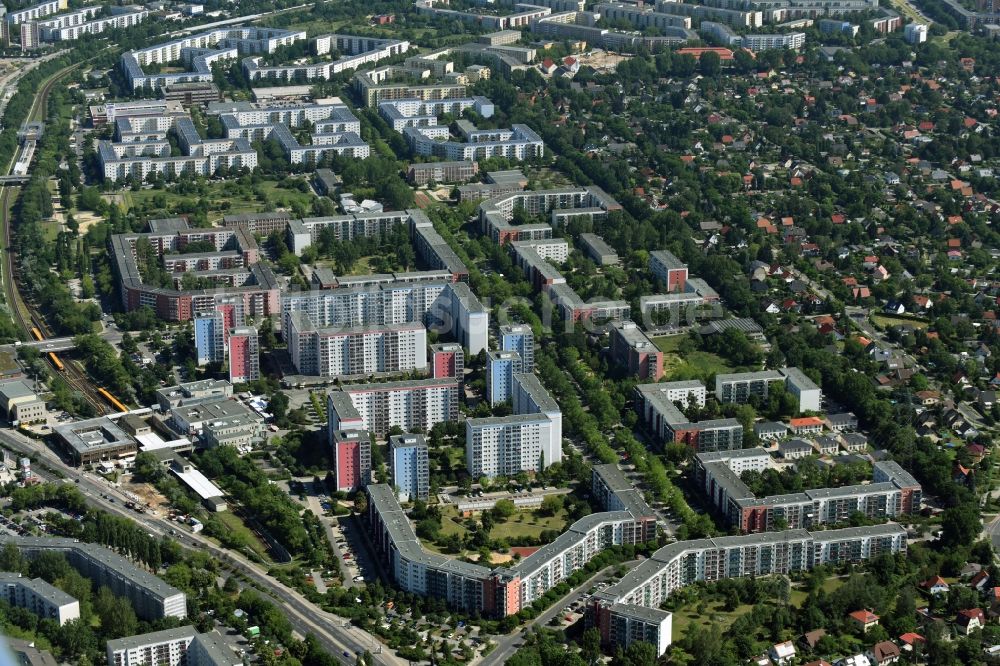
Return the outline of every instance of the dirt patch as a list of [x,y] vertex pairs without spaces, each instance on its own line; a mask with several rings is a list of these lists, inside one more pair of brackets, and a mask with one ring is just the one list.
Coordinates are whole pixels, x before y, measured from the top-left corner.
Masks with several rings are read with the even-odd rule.
[[79,233],[84,234],[88,231],[90,227],[104,220],[105,219],[101,216],[89,211],[78,211],[74,216],[79,225]]
[[492,553],[491,558],[491,562],[494,564],[504,564],[513,560],[513,556],[509,554],[496,553]]
[[415,204],[417,207],[422,209],[427,207],[431,202],[430,198],[424,193],[419,191],[414,193]]
[[133,494],[139,498],[141,502],[147,505],[152,513],[159,515],[166,513],[168,506],[167,498],[152,485],[147,483],[123,483],[123,489]]
[[589,53],[575,56],[581,66],[588,66],[600,72],[609,72],[614,71],[620,62],[630,59],[630,56],[626,56],[607,52],[600,49],[595,49]]

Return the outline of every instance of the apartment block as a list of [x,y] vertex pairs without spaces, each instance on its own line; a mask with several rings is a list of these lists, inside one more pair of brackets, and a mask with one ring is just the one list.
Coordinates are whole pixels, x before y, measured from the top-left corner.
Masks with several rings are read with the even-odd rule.
[[392,427],[397,426],[407,432],[417,430],[429,431],[437,422],[458,421],[458,403],[459,399],[458,382],[454,379],[425,379],[368,384],[350,384],[329,392],[327,398],[328,427],[330,432],[343,429],[361,429],[370,431],[382,438]]
[[64,555],[70,565],[96,586],[106,586],[117,596],[127,598],[140,619],[154,620],[166,617],[186,618],[187,614],[185,594],[107,548],[67,538],[2,536],[0,540],[0,547],[8,543],[17,546],[23,556],[31,560],[45,552],[58,552]]
[[234,297],[219,298],[212,308],[201,313],[194,318],[194,334],[198,365],[224,362],[227,356],[229,332],[234,328],[244,326],[245,320],[242,300]]
[[2,17],[8,26],[15,26],[28,21],[36,21],[45,17],[68,9],[68,0],[45,0],[45,1],[20,9],[9,11]]
[[617,365],[625,368],[629,374],[644,380],[657,381],[663,376],[663,363],[664,355],[656,346],[638,327],[634,322],[628,321],[612,323],[610,331],[610,347],[611,355]]
[[259,344],[257,328],[249,326],[240,326],[231,329],[228,340],[229,354],[229,379],[231,383],[243,383],[255,381],[260,378]]
[[579,237],[580,242],[585,253],[599,266],[618,265],[620,260],[617,253],[598,235],[591,233],[581,233]]
[[907,542],[905,529],[895,524],[814,532],[798,529],[756,534],[682,541],[666,545],[632,569],[615,584],[595,594],[590,606],[605,644],[623,646],[632,640],[647,640],[662,653],[670,642],[670,613],[656,610],[677,590],[700,581],[711,582],[727,578],[790,574],[809,570],[823,564],[860,563],[884,553],[905,553]]
[[531,373],[534,369],[534,351],[535,345],[533,332],[530,326],[523,324],[515,324],[513,325],[503,325],[499,327],[500,348],[505,351],[517,352],[520,357],[522,372]]
[[[276,140],[291,164],[316,164],[331,155],[335,155],[364,159],[370,155],[370,147],[360,137],[360,122],[346,106],[337,104],[272,105],[247,102],[221,102],[209,105],[209,113],[217,113],[228,138],[233,140],[260,141]],[[305,128],[307,122],[311,127],[310,143],[302,145],[292,130]]]
[[386,326],[366,326],[317,328],[306,312],[294,311],[287,319],[289,326],[285,334],[292,363],[300,374],[328,377],[353,376],[420,371],[427,369],[426,330],[421,323],[405,323]]
[[474,178],[478,173],[478,163],[473,161],[457,161],[455,162],[439,162],[411,163],[407,171],[407,179],[412,185],[423,186],[431,182],[440,183],[455,183],[466,182]]
[[[305,31],[292,31],[274,28],[236,27],[225,27],[185,36],[176,40],[124,53],[121,57],[120,66],[134,91],[145,87],[154,89],[179,83],[212,82],[212,65],[217,62],[236,59],[241,55],[273,53],[280,47],[289,45],[306,38]],[[180,72],[145,73],[144,68],[152,64],[166,64],[182,60],[186,69]]]
[[461,345],[454,343],[438,343],[430,346],[430,358],[429,363],[432,377],[437,379],[444,378],[456,378],[460,383],[464,381],[464,353]]
[[406,127],[402,132],[416,155],[431,156],[453,161],[460,160],[480,161],[492,158],[501,158],[521,161],[541,158],[544,154],[544,145],[539,135],[526,125],[515,124],[509,129],[477,129],[468,121],[460,120],[455,122],[461,136],[461,141],[440,140],[448,136],[435,127]]
[[429,461],[427,445],[423,436],[418,434],[403,434],[390,437],[389,444],[392,484],[401,503],[416,500],[428,501],[430,487],[429,476]]
[[539,471],[562,459],[562,416],[558,406],[534,375],[526,373],[514,373],[511,378],[511,395],[513,414],[509,416],[472,419],[466,420],[466,458],[467,468],[473,477],[485,476],[490,477],[514,475],[522,471]]
[[107,30],[128,28],[139,24],[149,17],[149,11],[136,6],[110,6],[111,15],[98,18],[103,9],[101,6],[85,7],[75,11],[36,21],[35,25],[42,42],[60,42],[76,40],[85,35],[100,34]]
[[522,361],[518,352],[502,351],[488,351],[486,365],[486,398],[491,406],[510,401],[512,396],[513,388],[513,375],[524,371]]
[[190,645],[199,632],[192,626],[184,626],[150,633],[111,640],[107,642],[107,654],[108,666],[183,666],[188,663],[186,658]]
[[[257,165],[257,153],[246,139],[202,139],[188,116],[171,116],[155,118],[144,117],[140,119],[117,117],[115,141],[102,140],[98,142],[97,151],[105,180],[116,182],[130,178],[143,183],[151,176],[175,177],[184,174],[211,176],[222,170],[237,172],[254,169]],[[182,155],[175,156],[167,135],[172,128]],[[127,135],[122,128],[130,129]]]
[[696,470],[699,481],[715,506],[723,513],[730,525],[745,533],[775,530],[779,522],[792,528],[808,529],[814,526],[847,522],[855,512],[870,518],[895,518],[919,511],[922,494],[921,485],[894,461],[880,461],[875,464],[872,483],[845,487],[809,490],[783,495],[757,498],[740,478],[740,474],[751,469],[760,471],[768,465],[765,450],[759,448],[696,456]]
[[776,371],[760,371],[756,372],[732,373],[721,373],[716,375],[715,397],[722,404],[732,403],[743,404],[748,402],[753,395],[762,400],[767,400],[769,393],[770,385],[777,383],[785,384],[785,376]]
[[[409,127],[429,129],[438,128],[436,135],[448,137],[448,126],[438,124],[438,117],[443,115],[460,116],[469,108],[484,118],[491,118],[495,112],[494,104],[486,97],[476,96],[474,97],[455,97],[437,100],[407,99],[388,100],[379,103],[378,108],[380,116],[397,132],[402,132]],[[464,160],[458,164],[469,162]]]
[[364,430],[351,429],[347,430],[332,430],[330,434],[335,470],[335,483],[337,491],[352,492],[361,488],[371,482],[371,441],[370,434]]
[[306,292],[287,292],[282,295],[283,330],[291,330],[290,314],[299,311],[307,313],[312,324],[319,328],[358,326],[387,326],[418,322],[450,332],[472,355],[487,347],[489,314],[465,283],[427,282],[413,282],[390,279],[384,282],[368,286],[319,290]]
[[332,61],[286,65],[263,65],[260,57],[245,58],[242,63],[245,76],[251,81],[310,81],[318,79],[328,79],[340,73],[355,69],[366,64],[371,64],[406,53],[412,47],[407,40],[383,39],[342,34],[327,34],[315,38],[312,42],[313,52],[320,57],[335,51],[342,56]]
[[[642,420],[653,433],[664,441],[684,443],[696,451],[707,452],[742,448],[743,428],[737,419],[718,419],[701,421],[696,423],[691,423],[669,397],[669,390],[661,390],[661,384],[643,384],[636,386],[636,408]],[[696,389],[677,388],[675,395],[681,394],[698,396],[701,392]]]
[[787,391],[798,399],[798,408],[799,412],[813,411],[818,413],[822,408],[822,390],[807,376],[798,367],[787,367],[779,370],[785,377]]
[[688,278],[688,267],[668,250],[657,250],[649,253],[649,270],[657,280],[666,285],[668,292],[685,292]]
[[642,494],[615,464],[600,464],[592,467],[591,489],[594,495],[606,512],[624,511],[629,513],[636,518],[647,518],[656,521],[655,513],[645,500]]
[[449,605],[495,617],[503,617],[517,613],[578,570],[603,550],[611,546],[641,543],[655,537],[655,519],[636,518],[626,512],[607,512],[589,515],[577,521],[555,540],[511,567],[492,570],[486,567],[449,558],[423,549],[392,489],[385,484],[371,484],[366,489],[369,496],[367,527],[376,550],[396,585],[407,593],[444,599]]
[[30,579],[15,573],[0,573],[0,598],[12,607],[23,608],[42,619],[51,619],[61,626],[72,620],[78,620],[80,616],[79,602],[71,596],[40,578]]

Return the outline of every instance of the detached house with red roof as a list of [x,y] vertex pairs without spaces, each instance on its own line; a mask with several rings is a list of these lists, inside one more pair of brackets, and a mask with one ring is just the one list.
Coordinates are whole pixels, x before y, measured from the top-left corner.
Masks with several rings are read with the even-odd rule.
[[981,609],[976,608],[974,609],[968,609],[959,611],[955,620],[955,625],[959,632],[968,636],[971,632],[981,630],[985,625],[985,616]]
[[947,594],[950,589],[949,585],[941,576],[935,576],[920,583],[919,587],[932,595]]
[[879,616],[867,609],[863,609],[848,613],[847,620],[852,623],[863,632],[866,632],[873,627],[878,625],[880,620]]

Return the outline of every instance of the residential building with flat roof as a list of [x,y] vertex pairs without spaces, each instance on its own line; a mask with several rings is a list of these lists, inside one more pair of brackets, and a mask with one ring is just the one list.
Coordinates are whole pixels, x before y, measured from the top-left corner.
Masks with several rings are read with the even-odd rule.
[[514,351],[487,351],[486,368],[486,398],[491,406],[510,401],[512,397],[513,385],[513,374],[523,372],[523,365],[519,354]]
[[368,484],[371,479],[371,438],[370,433],[364,430],[349,429],[351,430],[333,430],[330,435],[333,452],[335,479],[335,483],[337,491],[352,492],[361,488]]
[[819,412],[822,408],[822,390],[807,376],[798,367],[787,367],[779,370],[785,377],[787,390],[798,400],[798,412],[804,412],[810,411]]
[[522,372],[532,373],[534,369],[534,354],[535,342],[532,328],[525,324],[515,324],[509,325],[505,324],[499,327],[500,348],[505,351],[517,352],[520,357]]
[[373,325],[322,328],[315,326],[306,312],[294,311],[287,319],[289,326],[284,332],[292,363],[300,374],[327,377],[354,377],[378,374],[424,371],[427,367],[426,330],[421,323],[412,322],[385,326]]
[[642,380],[658,381],[663,375],[664,353],[631,321],[612,322],[610,330],[610,348],[611,356],[618,365],[624,367],[629,374],[637,377]]
[[786,381],[784,375],[776,370],[736,373],[720,373],[716,375],[715,397],[721,403],[747,403],[752,395],[764,400],[768,399],[770,384],[779,382],[783,383]]
[[515,475],[522,471],[539,471],[562,459],[562,415],[558,406],[541,384],[534,374],[514,372],[510,379],[513,414],[509,416],[468,419],[466,423],[466,457],[467,469],[474,478],[481,476],[493,477]]
[[589,233],[581,233],[579,238],[585,252],[596,264],[600,266],[617,265],[620,260],[617,253],[597,234]]
[[[776,524],[807,529],[817,525],[844,523],[856,512],[871,518],[895,518],[919,512],[922,497],[921,485],[894,461],[882,461],[875,463],[872,483],[834,488],[806,490],[801,492],[760,498],[756,497],[741,479],[739,474],[751,470],[761,471],[769,465],[769,458],[763,449],[755,448],[709,456],[700,454],[694,459],[698,481],[730,525],[748,533],[777,529]],[[807,442],[790,449],[794,458],[797,450],[813,449]]]
[[80,610],[78,600],[40,578],[31,579],[15,573],[0,573],[0,598],[12,607],[23,608],[42,619],[51,619],[61,626],[72,620],[80,619]]
[[191,643],[199,632],[192,626],[188,625],[144,634],[109,640],[106,647],[108,666],[183,666],[188,663],[186,656]]
[[415,434],[403,434],[390,437],[389,444],[392,484],[401,503],[417,500],[428,501],[430,485],[429,478],[429,461],[427,445],[423,435]]
[[97,587],[106,586],[116,595],[128,599],[140,619],[154,620],[169,616],[184,619],[187,615],[185,594],[157,577],[140,568],[108,548],[67,538],[45,537],[0,536],[0,547],[8,543],[14,544],[26,558],[33,559],[44,552],[58,552],[64,554],[69,564]]
[[671,252],[667,250],[657,250],[649,253],[649,270],[657,280],[666,285],[667,293],[686,292],[686,282],[688,278],[688,266]]
[[[810,570],[819,565],[857,563],[869,560],[883,553],[905,553],[907,546],[906,532],[900,525],[890,524],[814,532],[801,529],[681,541],[664,546],[633,568],[615,584],[595,594],[590,606],[603,641],[607,645],[623,645],[636,638],[621,633],[629,628],[623,616],[637,618],[641,624],[635,631],[659,650],[670,640],[670,625],[664,612],[656,610],[677,590],[700,581],[711,582],[727,578],[789,574]],[[628,606],[642,607],[649,611],[648,615],[639,614]]]
[[680,398],[671,399],[671,395],[684,397],[693,396],[696,401],[700,398],[704,389],[702,384],[700,392],[697,387],[672,387],[660,384],[642,384],[635,387],[636,393],[636,408],[642,419],[654,434],[665,441],[684,443],[696,451],[708,452],[741,448],[743,443],[743,427],[739,421],[733,418],[708,420],[692,423],[675,404]]
[[328,392],[327,397],[328,427],[330,432],[343,429],[361,429],[371,431],[380,438],[396,425],[404,431],[422,430],[427,432],[438,422],[458,420],[458,380],[451,378],[396,381],[381,383],[349,384]]

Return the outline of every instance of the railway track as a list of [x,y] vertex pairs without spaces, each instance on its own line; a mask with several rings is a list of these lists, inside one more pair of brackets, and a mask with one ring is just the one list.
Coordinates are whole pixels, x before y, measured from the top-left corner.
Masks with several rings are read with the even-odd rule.
[[[51,337],[51,330],[41,315],[30,307],[21,296],[16,280],[18,274],[16,256],[13,247],[13,228],[11,217],[11,207],[20,188],[15,186],[0,186],[0,212],[3,224],[5,252],[3,262],[5,300],[10,308],[13,321],[22,331],[27,339],[31,339],[31,329],[36,328],[47,337]],[[100,414],[105,414],[108,410],[98,390],[75,363],[67,362],[60,369],[49,356],[49,365]],[[79,66],[79,62],[58,72],[45,82],[33,103],[28,115],[28,120],[34,122],[43,121],[47,113],[47,103],[50,92],[57,83]]]

